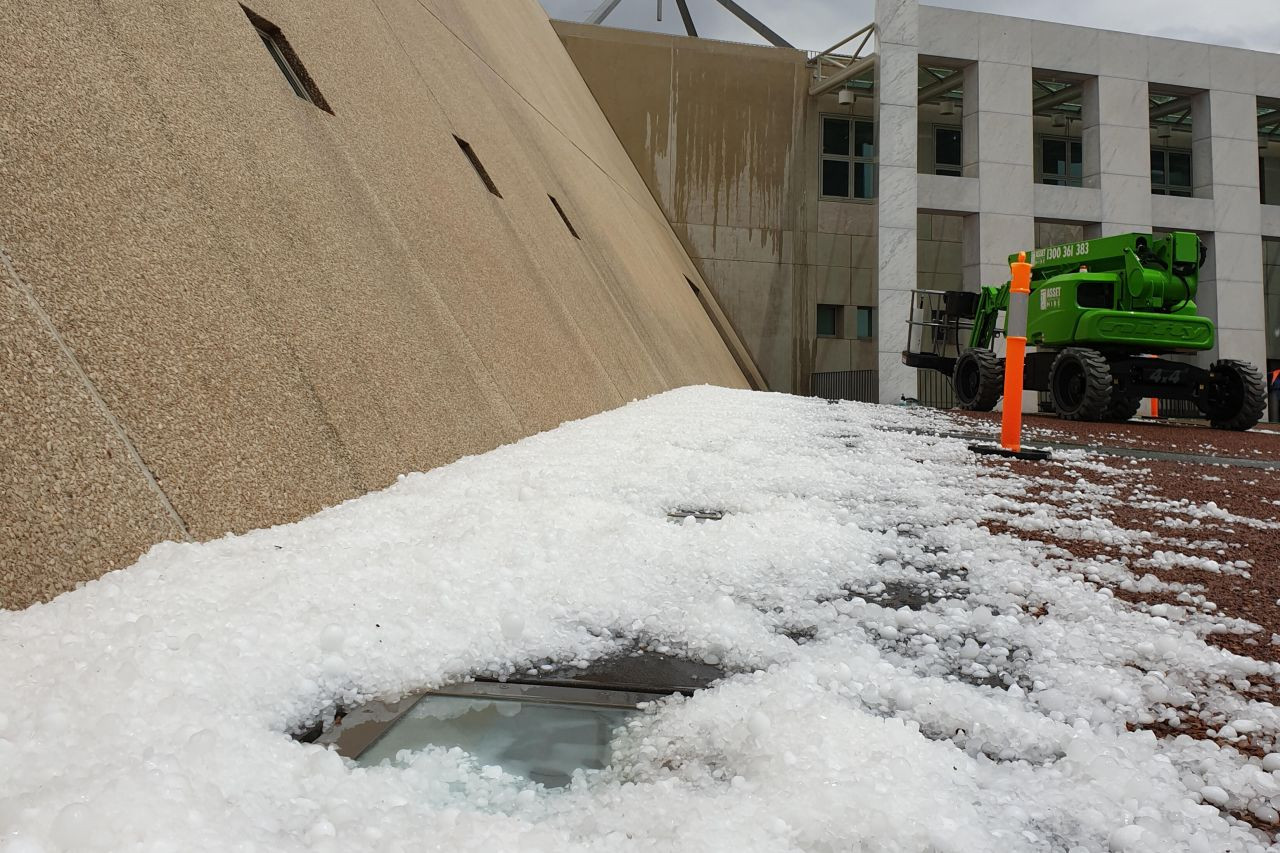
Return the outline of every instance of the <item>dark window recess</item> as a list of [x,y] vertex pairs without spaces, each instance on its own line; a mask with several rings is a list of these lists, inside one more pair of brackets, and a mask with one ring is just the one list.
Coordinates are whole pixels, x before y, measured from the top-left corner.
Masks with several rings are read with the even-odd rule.
[[832,198],[870,199],[875,197],[876,190],[875,183],[875,127],[873,122],[834,116],[822,116],[822,144],[820,170],[820,190],[822,196]]
[[1191,166],[1191,155],[1189,151],[1152,148],[1151,153],[1151,173],[1152,193],[1158,195],[1167,195],[1183,197],[1190,197],[1192,193]]
[[1082,308],[1112,308],[1114,301],[1113,285],[1109,282],[1087,281],[1079,284],[1077,288],[1076,297],[1077,305]]
[[556,198],[553,196],[547,195],[552,204],[572,236],[580,240],[581,238]]
[[874,309],[870,307],[858,307],[856,310],[856,336],[860,339],[867,339],[875,337]]
[[839,337],[840,333],[842,306],[827,304],[818,304],[817,309],[817,337]]
[[489,174],[468,142],[454,135],[454,139],[490,192],[499,198],[502,196]]
[[1041,183],[1053,185],[1082,186],[1082,143],[1078,140],[1062,138],[1044,138],[1041,142]]
[[821,195],[845,198],[850,196],[849,187],[850,162],[843,160],[822,160],[822,178]]
[[827,154],[846,157],[850,155],[850,137],[851,121],[844,119],[825,117],[823,123],[823,154]]
[[243,10],[282,74],[296,95],[333,115],[333,111],[279,27],[242,5]]
[[958,177],[962,175],[962,137],[960,129],[952,127],[935,127],[935,174]]

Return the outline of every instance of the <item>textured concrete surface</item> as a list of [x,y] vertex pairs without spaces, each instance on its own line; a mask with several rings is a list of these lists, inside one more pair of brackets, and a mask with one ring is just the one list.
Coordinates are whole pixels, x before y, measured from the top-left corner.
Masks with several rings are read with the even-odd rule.
[[[0,240],[13,270],[1,270],[0,606],[18,607],[125,564],[161,538],[206,538],[294,519],[420,470],[672,387],[703,382],[745,387],[747,382],[687,281],[706,287],[534,0],[497,3],[257,0],[250,8],[279,27],[334,111],[332,116],[294,95],[236,2],[134,4],[63,0],[50,4],[4,3],[6,45],[0,59]],[[468,140],[504,197],[490,195],[453,136]],[[556,196],[582,238],[570,236],[547,196]]]

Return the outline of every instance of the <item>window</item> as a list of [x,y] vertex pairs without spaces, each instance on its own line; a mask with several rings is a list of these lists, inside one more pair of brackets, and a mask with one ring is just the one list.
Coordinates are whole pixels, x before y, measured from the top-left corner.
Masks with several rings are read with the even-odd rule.
[[1080,140],[1067,138],[1043,137],[1041,141],[1041,169],[1040,182],[1044,184],[1068,186],[1082,186],[1082,145]]
[[1153,194],[1187,197],[1192,196],[1191,167],[1191,152],[1184,150],[1160,149],[1152,148],[1151,153],[1151,181]]
[[817,337],[841,337],[842,305],[820,304],[817,307]]
[[938,175],[955,176],[962,176],[962,137],[960,128],[937,126],[934,129],[934,173]]
[[[461,749],[473,755],[480,764],[500,766],[506,772],[551,787],[568,787],[576,770],[600,770],[609,764],[614,731],[637,713],[637,706],[665,694],[610,691],[572,687],[472,682],[427,692],[380,715],[393,718],[388,723],[376,722],[377,735],[359,744],[338,741],[338,751],[362,766],[377,766],[385,761],[397,766],[401,750],[416,752],[430,746]],[[349,731],[365,721],[360,719],[343,720]]]
[[332,115],[332,110],[280,29],[248,8],[241,6],[267,50],[291,88],[298,97],[311,103]]
[[820,188],[822,197],[848,199],[871,199],[875,197],[875,129],[874,122],[835,116],[822,116],[822,132]]
[[858,307],[856,310],[856,337],[859,339],[869,339],[875,337],[874,309],[870,307]]
[[1114,308],[1114,286],[1113,282],[1085,281],[1077,284],[1076,301],[1078,306],[1084,308]]
[[548,197],[567,228],[574,238],[581,240],[580,236],[570,221],[557,199],[553,196],[548,195]]
[[321,745],[362,766],[404,767],[413,760],[402,752],[416,753],[430,746],[466,751],[482,766],[499,766],[506,772],[552,788],[569,786],[578,770],[590,772],[609,766],[616,732],[640,711],[640,706],[674,694],[690,696],[726,676],[724,670],[716,666],[639,650],[590,664],[585,670],[571,665],[550,667],[534,676],[516,674],[500,682],[483,678],[416,692],[402,698],[371,701],[352,708],[328,708],[309,727],[293,734],[298,741]]
[[485,168],[468,142],[454,135],[455,140],[489,191],[498,198],[502,198],[501,194]]

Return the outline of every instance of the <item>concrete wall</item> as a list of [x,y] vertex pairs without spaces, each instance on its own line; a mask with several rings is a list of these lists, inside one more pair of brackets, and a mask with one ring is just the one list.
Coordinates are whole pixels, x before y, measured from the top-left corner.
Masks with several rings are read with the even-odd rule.
[[[806,392],[810,372],[876,368],[875,341],[855,338],[854,307],[876,305],[874,202],[821,200],[818,185],[820,116],[825,113],[848,116],[852,109],[838,104],[834,95],[816,99],[807,96],[810,72],[803,52],[557,22],[554,27],[638,169],[753,355],[772,390]],[[816,305],[845,305],[845,333],[833,339],[816,337]],[[867,97],[853,111],[870,119],[874,103]]]
[[[0,345],[0,606],[20,607],[131,561],[161,538],[201,539],[291,520],[420,470],[672,387],[705,382],[745,387],[744,377],[688,283],[704,283],[534,0],[479,4],[451,1],[252,0],[253,11],[279,26],[334,111],[332,115],[295,96],[237,2],[123,4],[69,2],[5,4],[6,49],[0,52]],[[452,137],[467,139],[503,195],[490,195]],[[571,236],[547,198],[555,195],[583,239]]]

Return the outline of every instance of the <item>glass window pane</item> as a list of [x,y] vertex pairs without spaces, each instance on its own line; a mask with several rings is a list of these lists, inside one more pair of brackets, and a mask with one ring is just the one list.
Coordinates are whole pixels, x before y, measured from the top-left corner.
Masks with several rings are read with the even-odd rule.
[[1070,148],[1071,164],[1074,166],[1080,166],[1082,163],[1082,143],[1079,141],[1071,141]]
[[1168,152],[1168,185],[1173,186],[1191,187],[1191,158],[1188,152]]
[[1042,174],[1047,175],[1067,175],[1067,166],[1066,162],[1067,148],[1064,140],[1044,139],[1042,143]]
[[823,159],[822,166],[821,195],[845,198],[849,198],[850,182],[849,169],[850,165],[848,161]]
[[865,307],[859,307],[857,310],[857,338],[869,338],[873,337],[873,309]]
[[874,164],[868,163],[855,163],[854,168],[855,175],[854,190],[854,197],[861,199],[870,199],[876,196],[875,180],[876,168]]
[[1163,185],[1165,182],[1165,169],[1164,152],[1159,150],[1151,150],[1151,180],[1153,184],[1159,184]]
[[850,121],[846,119],[829,117],[823,117],[823,132],[822,153],[827,154],[846,156],[849,154],[850,130]]
[[874,123],[862,121],[855,122],[854,156],[870,158],[875,156],[875,142]]
[[817,336],[832,337],[838,336],[839,306],[824,304],[818,304],[817,309]]
[[553,788],[568,785],[575,769],[602,769],[610,761],[613,732],[635,714],[634,710],[576,705],[428,695],[357,758],[359,764],[373,767],[385,760],[394,761],[399,750],[419,751],[429,745],[447,748],[458,747],[474,756],[481,765],[497,765],[507,772]]
[[962,150],[961,131],[953,128],[935,128],[935,164],[939,169],[946,166],[956,167],[961,165]]

